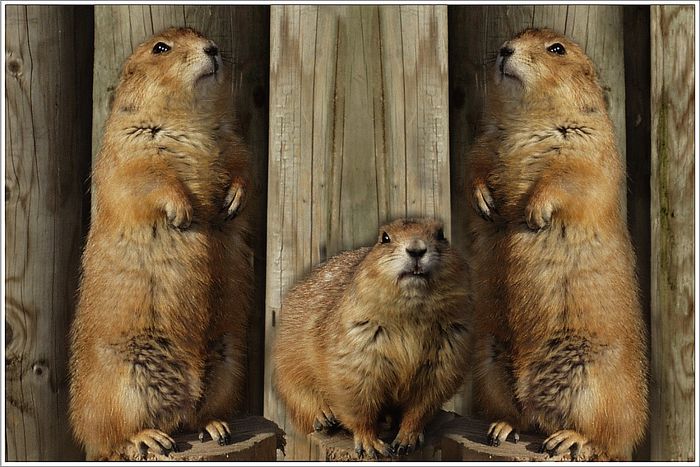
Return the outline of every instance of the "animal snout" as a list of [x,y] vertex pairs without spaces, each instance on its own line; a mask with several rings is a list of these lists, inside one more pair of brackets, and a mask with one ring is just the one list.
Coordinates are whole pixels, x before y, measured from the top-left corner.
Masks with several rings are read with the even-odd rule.
[[205,47],[204,50],[205,54],[214,57],[218,55],[219,51],[218,47],[214,44],[212,43]]
[[427,251],[427,247],[424,241],[415,239],[410,242],[406,249],[406,251],[411,257],[416,258],[420,258],[425,255]]

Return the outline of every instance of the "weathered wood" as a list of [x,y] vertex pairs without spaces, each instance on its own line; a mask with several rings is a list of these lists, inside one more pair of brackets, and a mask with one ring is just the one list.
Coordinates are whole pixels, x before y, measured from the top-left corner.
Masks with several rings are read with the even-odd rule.
[[[623,7],[626,105],[625,111],[626,117],[627,173],[627,221],[636,258],[637,279],[639,286],[639,298],[647,330],[650,325],[650,267],[651,263],[650,190],[651,151],[650,128],[650,42],[649,5],[636,5]],[[635,451],[633,459],[641,461],[649,459],[649,429],[645,438]]]
[[361,6],[344,7],[326,6],[271,6],[270,145],[268,206],[268,248],[266,326],[265,415],[280,424],[288,435],[287,459],[310,459],[310,448],[306,435],[294,432],[273,387],[270,351],[275,339],[275,319],[286,290],[315,264],[340,251],[374,242],[379,224],[397,217],[409,215],[435,216],[450,224],[447,92],[447,12],[445,6],[407,6],[395,7]]
[[67,335],[72,315],[87,204],[85,192],[90,163],[90,110],[91,48],[83,46],[92,40],[92,7],[8,5],[5,10],[6,63],[5,174],[5,317],[6,459],[12,461],[63,461],[79,459],[79,450],[72,440],[67,419]]
[[694,68],[694,6],[651,6],[651,255],[653,259],[651,267],[651,345],[651,376],[655,384],[652,388],[650,429],[651,433],[651,460],[695,460],[694,351],[694,310],[695,306],[694,283],[695,165],[694,126],[695,117]]
[[222,446],[210,439],[203,442],[199,440],[198,433],[177,434],[173,438],[176,442],[178,451],[163,455],[148,453],[146,460],[151,461],[192,461],[207,462],[218,461],[241,462],[268,462],[276,460],[278,449],[284,449],[284,439],[283,434],[276,424],[259,416],[254,416],[231,420],[229,424],[232,434],[232,444]]
[[[625,154],[625,103],[622,8],[618,6],[562,5],[512,6],[449,6],[450,116],[450,135],[453,243],[461,248],[466,248],[466,212],[471,208],[466,193],[465,181],[466,173],[466,154],[476,134],[487,94],[486,84],[501,44],[522,30],[529,27],[549,27],[567,35],[579,43],[597,66],[602,84],[605,90],[610,114],[616,129],[617,143],[623,158]],[[461,413],[471,413],[471,396],[468,383],[459,400],[462,408]]]
[[251,164],[256,184],[252,198],[246,208],[253,211],[253,236],[254,256],[251,260],[255,269],[256,292],[255,301],[249,317],[248,350],[248,382],[246,408],[249,413],[262,414],[263,370],[263,350],[265,262],[265,223],[268,128],[268,112],[267,108],[269,48],[269,7],[255,6],[123,5],[95,5],[95,60],[93,98],[93,156],[97,155],[105,120],[108,115],[122,64],[137,45],[151,35],[171,26],[186,26],[195,28],[216,42],[222,51],[224,62],[232,76],[233,96],[232,106],[236,111],[241,134],[251,150]]

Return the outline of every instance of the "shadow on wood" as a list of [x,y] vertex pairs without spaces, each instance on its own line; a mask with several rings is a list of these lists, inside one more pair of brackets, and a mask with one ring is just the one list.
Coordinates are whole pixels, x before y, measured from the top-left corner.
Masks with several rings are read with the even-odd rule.
[[283,432],[275,423],[258,416],[252,416],[234,420],[229,423],[232,434],[232,444],[221,446],[211,439],[203,442],[199,440],[197,433],[187,433],[174,436],[179,451],[166,455],[148,454],[147,460],[152,461],[275,461],[277,456],[277,449],[283,450],[285,442]]

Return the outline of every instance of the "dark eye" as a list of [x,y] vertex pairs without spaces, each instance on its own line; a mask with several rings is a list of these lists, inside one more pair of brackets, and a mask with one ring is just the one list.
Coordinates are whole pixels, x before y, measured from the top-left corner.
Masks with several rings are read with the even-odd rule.
[[436,239],[440,241],[445,240],[444,231],[443,229],[439,229],[437,233],[436,234]]
[[546,48],[548,52],[553,53],[560,55],[565,55],[566,51],[563,45],[559,43],[555,43]]
[[153,55],[154,54],[159,54],[167,52],[172,48],[170,46],[162,42],[157,42],[159,43],[156,43],[152,50]]
[[391,240],[389,236],[386,232],[383,232],[382,235],[381,239],[381,243],[389,243]]

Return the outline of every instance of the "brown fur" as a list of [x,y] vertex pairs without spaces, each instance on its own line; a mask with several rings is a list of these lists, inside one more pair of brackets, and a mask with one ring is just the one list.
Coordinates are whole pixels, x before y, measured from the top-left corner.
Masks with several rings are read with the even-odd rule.
[[[633,253],[619,199],[625,171],[614,142],[614,132],[592,62],[574,42],[550,30],[526,30],[504,45],[514,50],[500,73],[500,56],[490,88],[483,128],[469,155],[471,196],[477,212],[468,221],[473,234],[471,279],[476,320],[475,337],[475,380],[478,403],[486,416],[506,423],[492,427],[489,436],[495,444],[502,442],[511,430],[539,428],[552,437],[545,442],[545,449],[559,453],[572,447],[616,459],[629,459],[633,448],[643,436],[647,418],[647,363],[645,355],[646,337],[637,296]],[[561,56],[546,49],[555,42],[564,45],[567,54]]]
[[[373,246],[341,253],[318,267],[287,294],[281,310],[278,333],[273,352],[277,390],[296,426],[305,432],[330,426],[337,420],[354,433],[356,449],[359,455],[389,454],[391,448],[378,438],[378,424],[382,415],[392,413],[401,419],[398,433],[392,445],[401,453],[412,449],[420,442],[425,423],[444,402],[455,393],[463,379],[468,351],[468,326],[465,310],[466,291],[463,282],[463,262],[441,236],[442,224],[431,220],[399,220],[381,228],[378,243]],[[420,243],[426,245],[428,252],[419,260],[428,273],[427,280],[409,275],[416,263],[406,249]],[[390,236],[390,243],[381,243],[384,232]]]
[[[218,420],[228,420],[241,401],[244,389],[245,326],[251,285],[250,250],[246,242],[248,222],[245,210],[239,213],[248,181],[247,153],[233,129],[228,81],[221,70],[208,76],[222,61],[203,52],[212,43],[191,29],[170,29],[143,42],[125,63],[93,175],[95,209],[84,253],[78,306],[72,332],[70,420],[77,440],[85,447],[88,459],[117,458],[144,451],[144,446],[167,451],[171,442],[167,435],[178,428],[205,429],[222,442],[227,436]],[[151,51],[158,41],[173,47],[168,53],[155,54]]]

